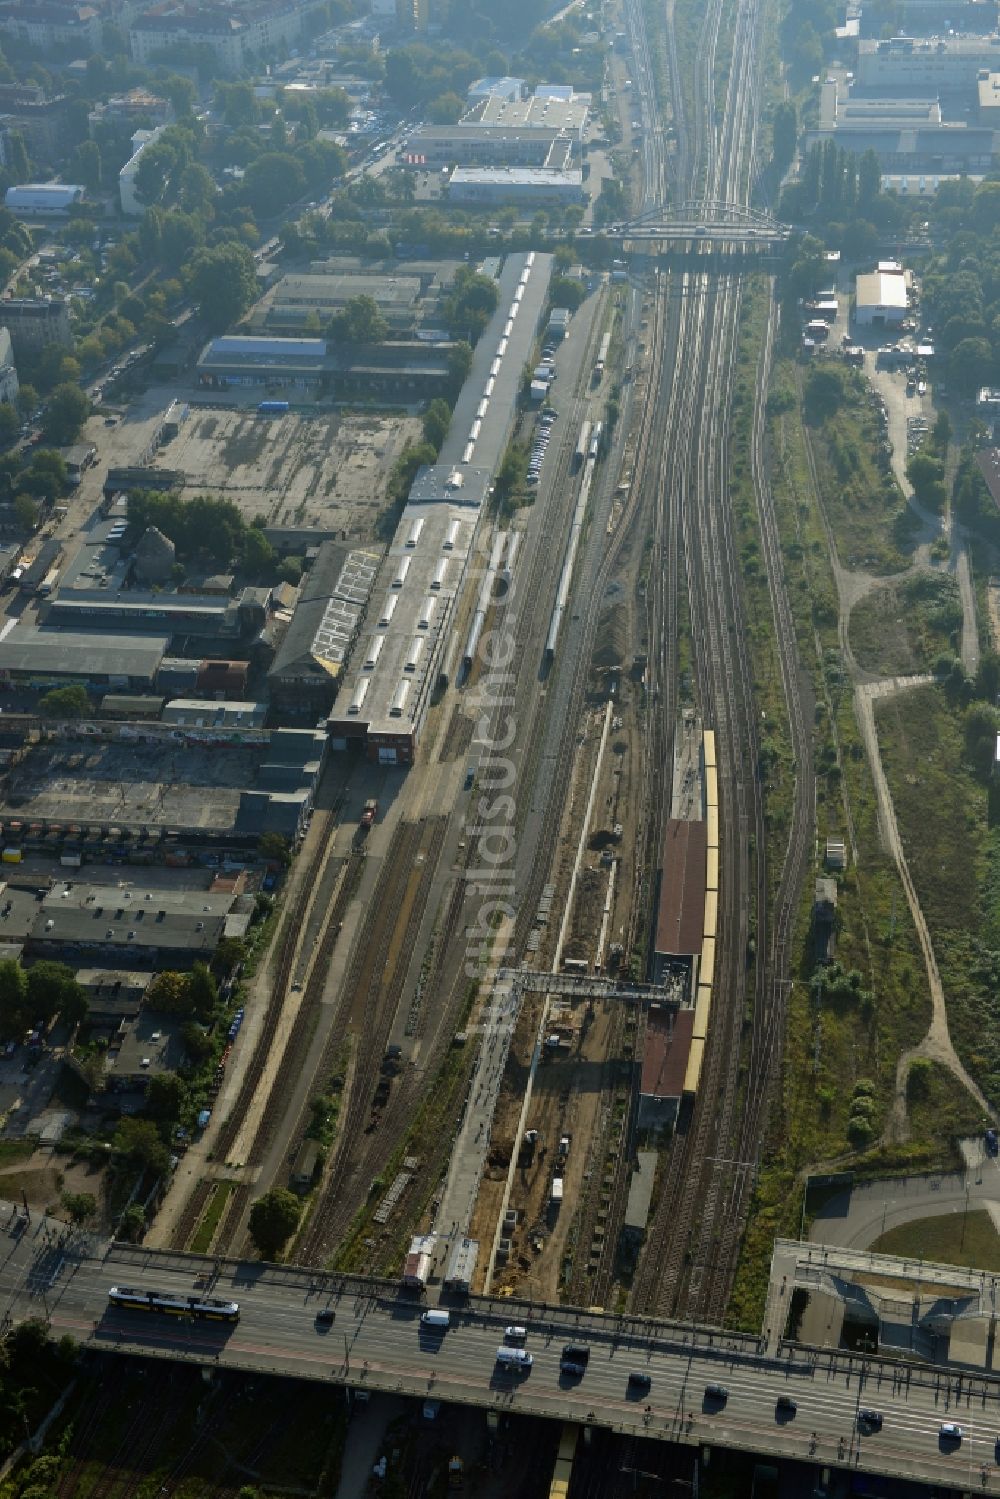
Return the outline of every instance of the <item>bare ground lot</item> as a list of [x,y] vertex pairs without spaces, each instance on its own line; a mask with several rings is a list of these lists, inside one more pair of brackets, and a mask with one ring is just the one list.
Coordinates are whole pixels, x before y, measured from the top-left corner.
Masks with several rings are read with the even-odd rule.
[[403,415],[349,414],[319,410],[309,416],[292,413],[262,420],[252,410],[194,407],[178,435],[158,450],[153,466],[184,472],[189,490],[231,499],[249,522],[262,515],[267,524],[322,527],[347,530],[362,537],[373,536],[376,519],[384,504],[385,484],[392,466],[409,439],[421,440],[421,420]]

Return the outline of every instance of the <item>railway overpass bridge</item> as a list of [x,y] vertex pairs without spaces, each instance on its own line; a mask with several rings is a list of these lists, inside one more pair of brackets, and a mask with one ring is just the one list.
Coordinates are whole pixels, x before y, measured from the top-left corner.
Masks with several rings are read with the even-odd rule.
[[[702,1447],[718,1446],[816,1464],[1000,1496],[1000,1475],[994,1465],[1000,1378],[783,1343],[773,1330],[760,1337],[682,1324],[489,1297],[469,1297],[451,1306],[451,1327],[432,1336],[421,1326],[421,1300],[388,1281],[326,1274],[298,1268],[148,1250],[96,1240],[44,1219],[26,1221],[12,1205],[0,1205],[0,1289],[5,1327],[29,1317],[45,1318],[54,1336],[71,1335],[88,1349],[234,1370],[316,1380],[355,1390],[377,1390],[608,1428],[614,1432]],[[207,1295],[239,1301],[240,1321],[231,1325],[108,1307],[112,1284],[180,1296]],[[506,1324],[526,1326],[533,1367],[518,1378],[495,1364]],[[591,1348],[585,1375],[573,1379],[560,1373],[561,1349],[570,1342]],[[962,1424],[960,1445],[941,1444],[938,1427],[945,1419]],[[879,1409],[884,1425],[877,1433],[859,1427],[858,1410]],[[650,1376],[649,1391],[629,1389],[628,1374],[635,1369]],[[724,1402],[705,1395],[709,1384],[725,1386]],[[790,1397],[796,1409],[782,1412],[778,1397]]]
[[780,247],[790,238],[791,228],[779,222],[769,212],[730,202],[695,200],[673,206],[667,211],[657,208],[626,222],[613,225],[609,232],[612,237],[631,243],[654,242],[666,248],[702,245],[713,251],[744,252],[772,250]]

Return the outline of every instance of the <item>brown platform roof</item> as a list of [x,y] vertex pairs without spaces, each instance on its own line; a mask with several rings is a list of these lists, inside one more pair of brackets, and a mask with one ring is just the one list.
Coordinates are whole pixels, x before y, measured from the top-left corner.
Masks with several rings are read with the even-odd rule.
[[691,1009],[673,1010],[665,1006],[651,1005],[648,1015],[642,1064],[641,1095],[659,1099],[680,1098],[682,1094],[693,1029],[694,1013]]
[[655,952],[662,957],[693,956],[701,951],[704,928],[707,869],[707,835],[705,822],[670,819],[666,826],[663,848],[659,906],[657,914]]

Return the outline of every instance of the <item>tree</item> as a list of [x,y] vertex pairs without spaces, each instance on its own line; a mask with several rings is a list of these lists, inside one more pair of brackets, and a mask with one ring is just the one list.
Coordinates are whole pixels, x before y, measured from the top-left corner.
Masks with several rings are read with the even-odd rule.
[[146,1098],[145,1113],[152,1119],[174,1123],[179,1120],[187,1101],[188,1091],[181,1079],[174,1073],[169,1071],[152,1075],[149,1080]]
[[56,386],[50,397],[42,422],[43,432],[48,440],[59,446],[68,445],[75,441],[84,422],[90,414],[90,402],[85,392],[77,385],[64,383]]
[[444,304],[444,315],[450,329],[456,335],[469,334],[471,343],[479,337],[497,307],[499,300],[499,287],[494,279],[471,270],[467,267],[461,267],[455,274],[450,293]]
[[202,315],[212,328],[220,331],[238,320],[252,304],[257,294],[256,272],[253,257],[248,247],[232,242],[228,242],[212,249],[201,249],[195,257],[190,272],[190,287]]
[[36,529],[39,519],[39,508],[37,503],[31,495],[24,492],[20,492],[14,497],[13,504],[14,515],[18,525],[22,532],[31,533]]
[[72,177],[94,194],[100,190],[102,178],[102,164],[100,150],[96,141],[87,139],[82,141],[74,150],[71,165]]
[[52,689],[39,700],[38,707],[42,714],[47,717],[69,719],[79,719],[89,714],[91,705],[86,691],[81,685],[73,684],[60,688]]
[[906,466],[906,473],[918,502],[924,506],[938,512],[943,511],[947,496],[944,480],[944,464],[942,460],[923,448],[911,455]]
[[121,1238],[128,1242],[140,1242],[146,1228],[146,1213],[142,1204],[135,1202],[126,1207],[121,1216],[119,1223],[118,1233]]
[[156,974],[149,986],[146,995],[146,1005],[150,1010],[186,1015],[192,1013],[193,1005],[190,993],[191,975],[171,970],[165,970]]
[[807,420],[814,425],[820,424],[836,413],[842,403],[843,397],[843,384],[838,370],[819,365],[811,370],[807,379],[804,394],[804,409]]
[[81,1225],[94,1216],[97,1210],[97,1202],[92,1193],[74,1193],[64,1192],[61,1199],[63,1206],[73,1223]]
[[562,276],[556,276],[551,281],[549,291],[552,307],[568,308],[571,312],[575,312],[586,298],[586,290],[580,280]]
[[262,1258],[276,1260],[284,1246],[297,1228],[301,1214],[301,1201],[287,1189],[275,1187],[269,1190],[253,1204],[249,1217],[249,1233]]
[[198,1019],[205,1021],[210,1019],[217,1004],[218,992],[216,983],[208,967],[203,962],[195,962],[189,977],[189,994],[192,1010]]
[[430,404],[423,418],[423,433],[425,440],[439,451],[450,426],[451,416],[451,410],[447,402],[440,398],[435,398]]
[[789,99],[778,103],[775,108],[772,127],[772,152],[775,165],[782,173],[790,166],[794,158],[797,141],[797,130],[798,122],[796,104]]
[[27,984],[29,1007],[34,1015],[48,1021],[68,1009],[73,1016],[79,1013],[81,1000],[84,1015],[86,1011],[86,999],[72,968],[61,962],[49,960],[40,960],[32,965],[27,971]]
[[271,831],[261,834],[258,840],[258,852],[261,858],[270,863],[275,863],[284,869],[291,863],[291,857],[288,839],[281,833]]
[[19,387],[18,394],[18,406],[21,413],[26,416],[31,414],[37,408],[39,401],[39,394],[37,389],[32,383],[22,382]]
[[1,402],[0,407],[0,445],[6,446],[13,442],[19,432],[19,419],[15,408],[8,402]]
[[258,158],[247,167],[243,182],[243,197],[261,217],[271,217],[304,195],[306,183],[305,173],[299,161],[288,152],[268,152]]
[[12,959],[0,960],[0,1033],[10,1038],[22,1038],[26,1026],[27,1008],[27,975],[19,963]]
[[169,1168],[170,1153],[161,1138],[156,1125],[152,1121],[129,1117],[121,1120],[113,1140],[114,1149],[133,1167],[151,1172],[156,1175],[165,1175]]
[[431,101],[427,107],[427,118],[432,123],[440,125],[454,125],[465,111],[465,105],[463,99],[453,91],[447,91]]
[[388,323],[381,313],[375,300],[370,295],[359,295],[348,300],[343,309],[331,318],[328,328],[328,336],[336,342],[355,344],[380,343],[388,334]]

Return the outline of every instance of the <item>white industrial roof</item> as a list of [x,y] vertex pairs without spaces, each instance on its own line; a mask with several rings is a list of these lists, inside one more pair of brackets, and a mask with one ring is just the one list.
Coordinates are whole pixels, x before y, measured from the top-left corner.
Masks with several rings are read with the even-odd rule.
[[905,275],[898,273],[875,272],[867,275],[859,275],[856,280],[856,302],[858,307],[882,307],[906,310],[907,300]]
[[70,205],[83,195],[84,188],[80,185],[57,183],[38,183],[9,187],[5,195],[6,206],[30,206],[35,203],[51,207],[59,204]]
[[582,186],[582,170],[578,168],[562,169],[520,167],[459,167],[455,168],[449,180],[451,185],[491,185],[504,184],[515,186]]
[[325,340],[312,338],[277,338],[231,335],[215,338],[210,345],[210,351],[213,356],[253,356],[272,357],[284,355],[321,359],[325,357],[327,346]]

